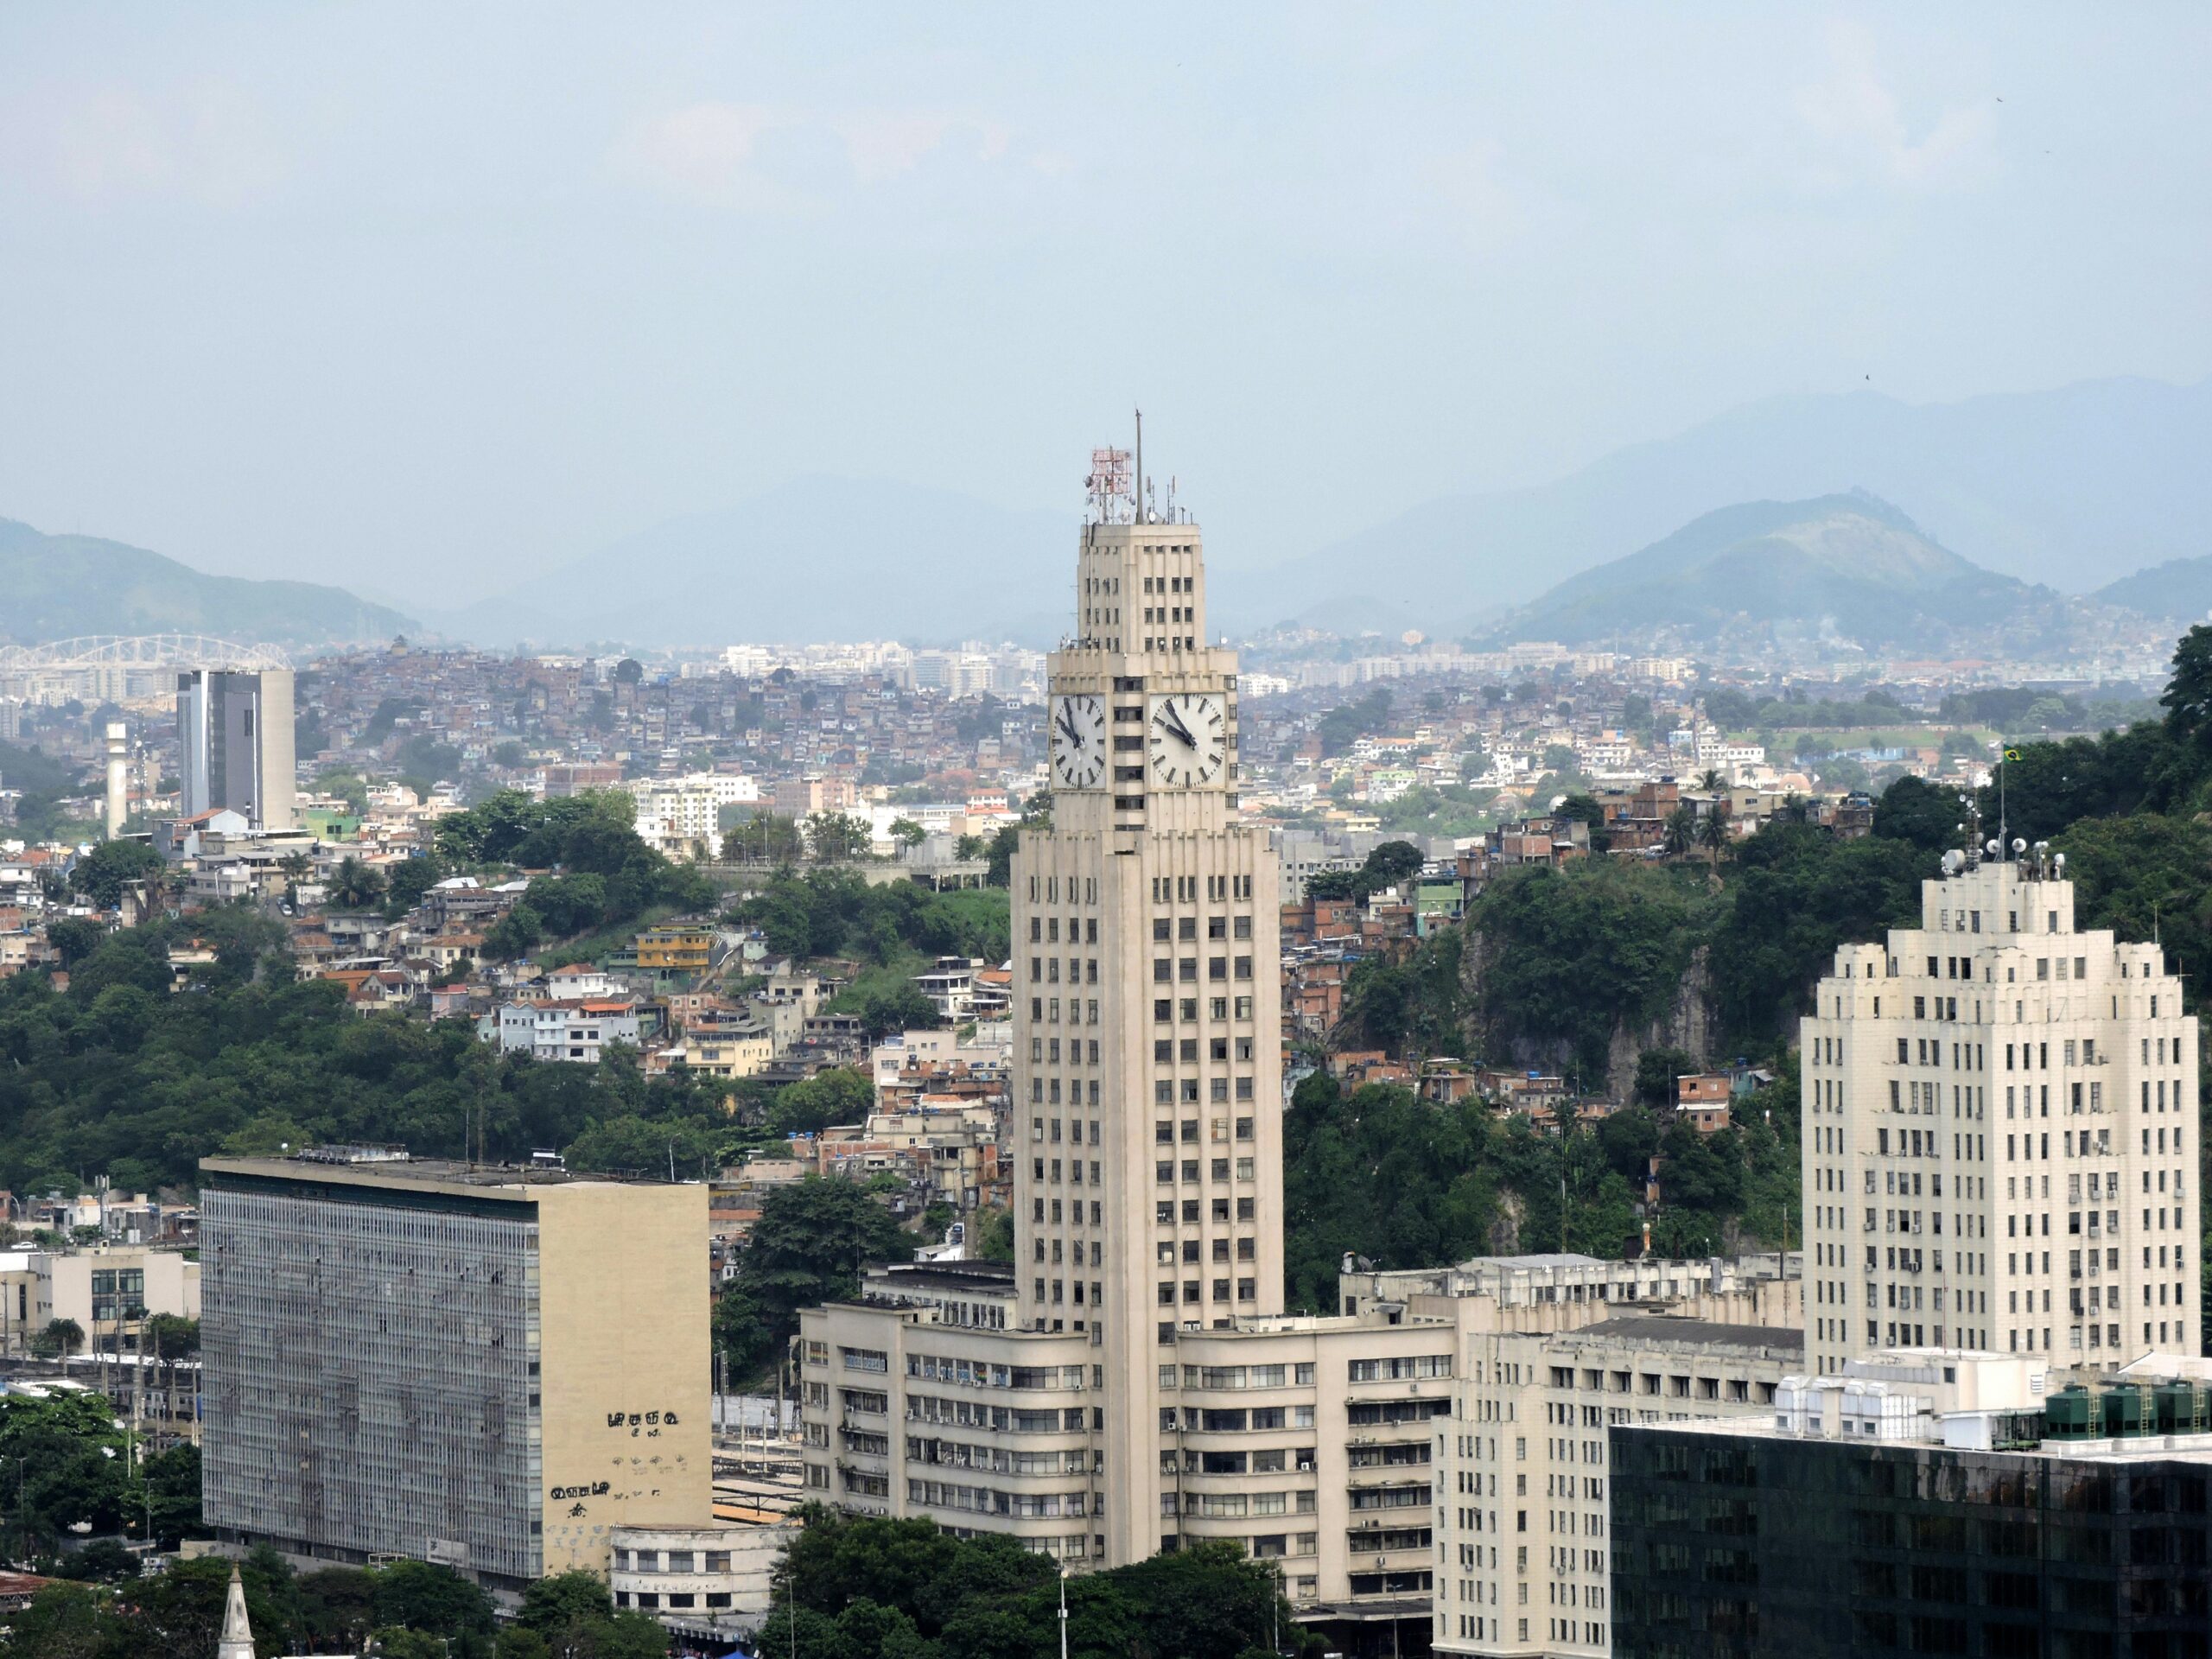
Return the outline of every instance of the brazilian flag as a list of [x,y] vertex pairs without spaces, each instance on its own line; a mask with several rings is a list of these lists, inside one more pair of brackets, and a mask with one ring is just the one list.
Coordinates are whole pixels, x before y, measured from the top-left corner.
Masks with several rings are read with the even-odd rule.
[[2021,759],[2021,751],[2017,748],[2007,747],[2003,751],[2002,759],[2006,761],[2016,761]]

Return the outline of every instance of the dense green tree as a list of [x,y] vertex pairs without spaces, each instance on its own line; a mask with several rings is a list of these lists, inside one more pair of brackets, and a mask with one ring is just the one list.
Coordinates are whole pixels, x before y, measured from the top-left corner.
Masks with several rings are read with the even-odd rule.
[[86,1343],[83,1330],[77,1321],[66,1318],[53,1318],[30,1340],[34,1353],[50,1357],[65,1357],[81,1350]]
[[375,903],[385,894],[385,884],[382,874],[357,858],[350,855],[341,860],[332,877],[327,890],[331,904],[341,910],[360,910]]
[[80,1583],[54,1584],[35,1592],[25,1611],[11,1618],[0,1653],[25,1659],[108,1659],[117,1655],[118,1622],[106,1600],[92,1588]]
[[1331,759],[1349,751],[1356,740],[1380,730],[1387,725],[1392,702],[1389,690],[1378,686],[1355,702],[1337,707],[1323,715],[1315,728],[1320,738],[1323,758]]
[[118,1583],[138,1577],[142,1558],[119,1540],[113,1538],[96,1538],[66,1554],[54,1569],[58,1576],[79,1581]]
[[[0,981],[0,1184],[20,1192],[76,1181],[77,1171],[102,1171],[149,1185],[191,1184],[198,1159],[238,1137],[237,1150],[274,1151],[280,1140],[402,1142],[423,1156],[454,1156],[478,1143],[493,1157],[523,1157],[534,1147],[569,1146],[591,1124],[625,1116],[703,1122],[725,1129],[726,1084],[680,1073],[645,1079],[633,1068],[546,1066],[482,1045],[463,1022],[429,1023],[390,1013],[363,1019],[348,1010],[336,985],[228,964],[249,951],[246,932],[202,978],[206,995],[171,995],[167,945],[232,913],[211,911],[186,923],[157,922],[111,935],[73,975],[66,994],[35,973]],[[115,987],[136,987],[146,1000],[109,998]]]
[[389,912],[395,919],[414,907],[439,882],[451,874],[444,861],[435,853],[429,853],[400,861],[391,868],[387,880],[386,906]]
[[62,967],[72,969],[94,953],[106,939],[109,929],[100,922],[89,918],[61,916],[47,922],[47,938],[60,957]]
[[99,909],[115,909],[126,886],[162,872],[165,867],[162,855],[145,842],[129,840],[109,840],[98,844],[73,867],[69,878],[70,887]]
[[760,810],[729,829],[723,836],[722,858],[731,862],[760,861],[785,863],[796,862],[804,850],[804,836],[793,818]]
[[1676,1077],[1696,1071],[1699,1060],[1678,1048],[1664,1047],[1644,1050],[1639,1056],[1634,1084],[1635,1098],[1644,1105],[1665,1108],[1674,1105]]
[[1471,908],[1468,926],[1481,936],[1481,957],[1471,1015],[1484,1052],[1505,1055],[1524,1044],[1566,1050],[1582,1077],[1601,1081],[1615,1029],[1643,1027],[1669,1007],[1721,902],[1675,871],[1612,860],[1592,860],[1554,869],[1541,866],[1513,872],[1493,882]]
[[1346,1048],[1377,1047],[1399,1055],[1415,1053],[1429,1057],[1453,1053],[1463,1048],[1465,1014],[1460,980],[1465,936],[1457,930],[1443,930],[1423,942],[1402,963],[1375,956],[1356,963],[1348,976],[1338,1039]]
[[[1058,1647],[1061,1585],[1052,1562],[1000,1535],[958,1541],[928,1522],[849,1518],[812,1509],[779,1569],[775,1607],[756,1639],[756,1651],[826,1659],[1033,1659]],[[1277,1573],[1229,1545],[1203,1543],[1138,1564],[1078,1576],[1065,1583],[1067,1650],[1081,1659],[1238,1659],[1255,1649],[1302,1655],[1320,1650],[1281,1603]]]
[[537,910],[524,899],[517,902],[486,930],[484,939],[484,955],[496,961],[510,961],[526,957],[542,943],[545,936],[543,920]]
[[162,1550],[174,1550],[183,1539],[207,1535],[200,1509],[201,1455],[200,1447],[183,1442],[148,1458],[142,1466],[140,1493],[134,1504],[150,1524],[152,1536]]
[[974,1213],[969,1218],[971,1252],[980,1259],[1011,1262],[1014,1258],[1014,1229],[1010,1211],[995,1209]]
[[1891,785],[1877,801],[1872,828],[1876,836],[1908,843],[1926,853],[1937,854],[1963,843],[1958,827],[1965,812],[1955,791],[1908,775]]
[[632,1112],[591,1124],[564,1149],[564,1163],[573,1170],[652,1175],[665,1173],[672,1166],[678,1176],[695,1176],[715,1162],[721,1135],[718,1126],[708,1121],[671,1118],[647,1119]]
[[887,991],[871,993],[863,999],[858,1011],[868,1039],[875,1041],[906,1030],[929,1030],[942,1027],[945,1021],[936,1003],[918,988],[910,985]]
[[833,1067],[782,1088],[774,1096],[768,1111],[769,1127],[779,1135],[817,1134],[833,1125],[858,1123],[874,1105],[874,1084],[866,1072],[849,1067]]
[[752,1377],[777,1363],[797,1325],[798,1309],[855,1295],[863,1265],[909,1260],[914,1243],[887,1211],[851,1182],[813,1176],[769,1192],[739,1263],[735,1280],[722,1299],[733,1312],[717,1319],[717,1334],[736,1376]]
[[1411,843],[1402,840],[1381,842],[1368,854],[1363,864],[1364,872],[1375,880],[1377,887],[1395,886],[1417,874],[1426,861],[1421,851]]
[[822,811],[811,815],[804,826],[808,855],[818,862],[830,863],[866,858],[869,854],[874,837],[867,819],[838,812]]
[[935,892],[910,881],[874,887],[856,873],[841,870],[812,870],[804,876],[779,875],[731,908],[730,918],[741,925],[761,929],[772,950],[800,957],[851,956],[875,962],[954,955],[1001,962],[1009,954],[1007,898],[1002,891]]

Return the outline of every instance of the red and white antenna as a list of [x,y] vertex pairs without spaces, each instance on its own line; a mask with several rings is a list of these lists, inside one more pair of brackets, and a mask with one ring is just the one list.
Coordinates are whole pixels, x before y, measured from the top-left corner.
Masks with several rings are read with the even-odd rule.
[[1133,509],[1135,501],[1131,452],[1115,448],[1099,448],[1091,452],[1090,473],[1085,480],[1087,496],[1096,522],[1106,524],[1128,522],[1121,517],[1125,502]]

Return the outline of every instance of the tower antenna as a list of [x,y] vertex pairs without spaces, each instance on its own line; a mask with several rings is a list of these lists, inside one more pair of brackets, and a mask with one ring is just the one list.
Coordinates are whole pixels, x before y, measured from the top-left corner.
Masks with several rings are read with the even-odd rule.
[[1135,409],[1135,469],[1134,522],[1145,522],[1145,476],[1142,461],[1141,409]]

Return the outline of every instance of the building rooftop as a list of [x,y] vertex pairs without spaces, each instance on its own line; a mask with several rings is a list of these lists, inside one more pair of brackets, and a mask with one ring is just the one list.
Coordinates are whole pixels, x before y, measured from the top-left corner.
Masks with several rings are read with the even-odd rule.
[[[283,1158],[204,1158],[200,1164],[204,1177],[230,1176],[289,1182],[379,1187],[404,1186],[432,1191],[471,1191],[482,1196],[525,1200],[531,1189],[560,1185],[669,1185],[665,1176],[633,1176],[569,1171],[556,1164],[496,1165],[391,1155],[381,1149],[321,1148]],[[353,1157],[346,1154],[369,1150],[378,1155]]]
[[1733,1324],[1695,1319],[1653,1315],[1625,1315],[1598,1321],[1576,1330],[1559,1333],[1562,1338],[1587,1336],[1649,1344],[1669,1344],[1745,1349],[1802,1351],[1804,1344],[1802,1328]]

